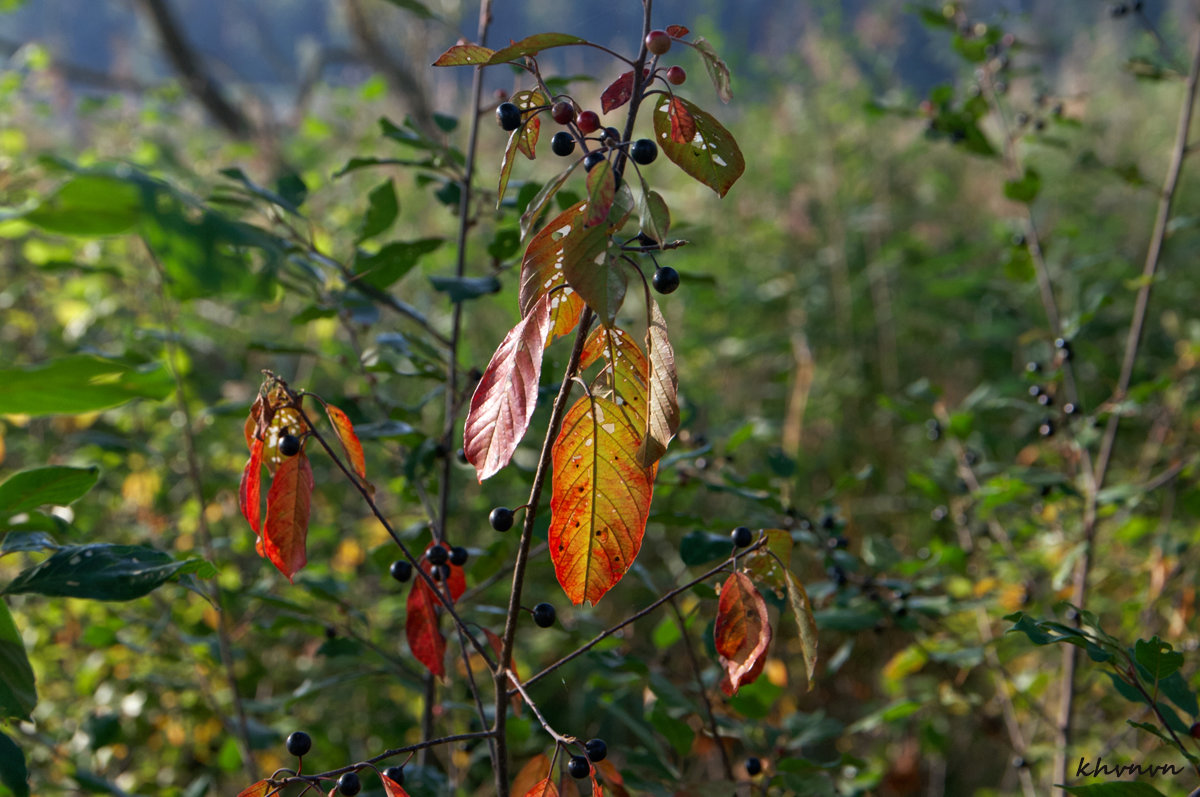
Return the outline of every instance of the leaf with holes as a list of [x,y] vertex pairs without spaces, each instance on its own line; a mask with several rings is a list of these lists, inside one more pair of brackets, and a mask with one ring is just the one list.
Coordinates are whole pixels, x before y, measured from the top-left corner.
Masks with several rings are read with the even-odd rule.
[[[628,414],[630,422],[640,429],[644,424],[646,415],[649,366],[644,353],[633,338],[624,330],[617,327],[598,326],[590,333],[581,356],[580,370],[586,369],[603,357],[607,363],[600,375],[605,381],[607,392],[602,395],[615,401]],[[593,395],[598,387],[593,385]]]
[[381,773],[381,779],[387,797],[409,797],[408,793],[401,785],[390,778],[385,774]]
[[622,74],[611,84],[605,89],[601,96],[601,104],[602,112],[607,113],[628,103],[631,98],[634,85],[634,71],[631,70]]
[[314,485],[312,470],[307,455],[303,451],[296,455],[283,459],[276,471],[267,498],[267,513],[263,531],[262,553],[290,580],[306,563],[306,540],[309,520],[311,495]]
[[549,776],[551,763],[547,756],[539,753],[524,765],[514,778],[510,792],[518,797],[525,797],[535,785],[542,783]]
[[803,655],[808,682],[808,691],[814,687],[813,679],[818,659],[818,631],[810,600],[803,586],[789,570],[785,572],[788,597],[799,629]]
[[616,185],[612,165],[606,160],[601,160],[588,173],[586,178],[587,194],[587,202],[584,223],[586,227],[593,227],[602,224],[607,218],[612,208],[615,197]]
[[526,238],[536,225],[548,205],[550,200],[562,186],[582,161],[578,158],[566,169],[543,186],[541,190],[530,201],[520,219],[520,231],[521,241]]
[[678,97],[661,97],[654,111],[653,122],[658,143],[666,156],[686,173],[709,187],[723,197],[745,169],[744,158],[734,138],[715,118],[688,101]]
[[553,448],[553,475],[549,545],[557,579],[572,602],[577,605],[586,600],[594,604],[623,577],[637,555],[642,542],[652,494],[654,470],[640,467],[634,459],[641,432],[611,399],[584,396],[567,413]]
[[559,33],[543,33],[529,36],[502,49],[494,52],[487,61],[487,65],[500,64],[530,55],[535,55],[542,50],[569,45],[584,44],[586,40],[574,35]]
[[545,345],[570,332],[578,322],[584,306],[583,301],[571,287],[559,287],[565,285],[564,267],[567,255],[565,249],[567,238],[574,240],[573,256],[602,255],[607,246],[607,236],[603,227],[585,228],[582,217],[585,203],[579,201],[547,223],[531,240],[523,257],[519,298],[519,304],[522,315],[527,315],[535,303],[545,295],[550,294],[550,332]]
[[[441,602],[424,579],[418,577],[408,595],[406,606],[406,637],[414,656],[439,678],[445,678],[445,661],[446,641],[439,629],[439,613],[441,609]],[[451,566],[449,579],[445,582],[449,587],[451,602],[456,601],[466,589],[465,578],[461,568]],[[427,557],[420,559],[420,567],[427,574],[432,573],[432,566]],[[443,547],[449,550],[447,543],[442,543]],[[431,542],[426,551],[434,546]]]
[[714,632],[714,641],[720,662],[727,674],[721,685],[727,695],[735,694],[741,685],[753,682],[761,671],[772,636],[771,628],[764,600],[749,578],[739,571],[727,578],[720,594]]
[[533,305],[530,311],[503,339],[489,363],[474,392],[464,426],[464,455],[476,469],[479,482],[489,478],[507,465],[526,431],[536,406],[544,346],[550,327],[550,296],[544,296]]
[[241,511],[255,533],[259,535],[261,527],[261,479],[262,459],[264,443],[259,440],[254,440],[251,449],[251,455],[244,469],[239,488],[239,503]]
[[363,448],[350,420],[344,412],[332,404],[325,404],[325,410],[326,414],[356,474],[365,481],[365,458]]
[[492,49],[479,45],[468,43],[454,45],[445,52],[434,62],[432,66],[486,65],[495,53]]
[[680,422],[677,394],[678,381],[675,367],[673,351],[669,340],[665,321],[656,302],[652,299],[650,303],[650,323],[646,335],[646,349],[649,363],[648,398],[645,433],[637,454],[639,464],[647,468],[657,462],[663,455]]
[[723,60],[719,57],[710,42],[698,35],[691,44],[701,55],[706,69],[722,102],[727,103],[732,99],[730,70]]
[[510,101],[523,111],[524,124],[515,132],[519,133],[517,147],[527,158],[532,160],[536,158],[536,147],[539,137],[541,122],[537,115],[525,115],[531,109],[548,104],[545,97],[540,91],[520,91],[513,94]]

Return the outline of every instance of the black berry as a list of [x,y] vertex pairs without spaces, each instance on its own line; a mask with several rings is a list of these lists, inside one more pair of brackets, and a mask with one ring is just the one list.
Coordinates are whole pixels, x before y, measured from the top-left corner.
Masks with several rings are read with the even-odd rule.
[[1044,418],[1039,425],[1038,430],[1039,435],[1045,437],[1049,437],[1053,435],[1055,430],[1055,427],[1052,419],[1048,418]]
[[1028,392],[1030,396],[1035,398],[1039,396],[1043,393],[1043,389],[1038,385],[1033,385],[1029,387]]
[[588,759],[584,756],[577,755],[571,757],[568,763],[568,772],[573,778],[580,779],[587,777],[591,771],[591,767]]
[[746,771],[751,777],[758,775],[762,770],[762,765],[760,759],[756,757],[748,757],[745,762]]
[[572,134],[566,131],[559,131],[551,138],[551,149],[554,154],[564,157],[571,155],[575,149],[576,143]]
[[513,511],[505,507],[495,507],[489,515],[490,525],[497,531],[504,532],[512,528],[514,520]]
[[285,457],[291,457],[299,453],[301,445],[299,438],[295,435],[287,434],[280,438],[278,444],[278,449],[280,454]]
[[337,782],[338,792],[346,797],[352,797],[361,791],[361,782],[359,777],[356,772],[346,772],[341,775]]
[[630,150],[630,157],[637,163],[641,165],[646,165],[651,163],[657,158],[658,152],[657,146],[653,140],[646,138],[642,138],[633,143]]
[[1078,408],[1076,404],[1072,403],[1068,403],[1063,405],[1063,410],[1064,414],[1069,415],[1073,415],[1078,412]]
[[450,575],[450,566],[446,564],[441,564],[439,565],[434,565],[431,569],[431,575],[434,580],[439,581],[443,581],[448,579]]
[[743,526],[739,526],[732,531],[731,535],[734,545],[739,548],[747,546],[752,542],[752,532],[750,528]]
[[589,171],[606,158],[602,152],[594,151],[586,155],[583,162],[586,170]]
[[652,30],[647,35],[645,41],[647,50],[654,55],[662,55],[669,51],[671,47],[671,37],[665,30]]
[[412,572],[412,566],[408,561],[398,560],[391,563],[389,570],[392,577],[399,582],[406,582],[411,578]]
[[312,748],[312,739],[308,734],[302,731],[297,731],[292,733],[287,737],[286,744],[286,748],[289,754],[297,757],[301,757],[307,754]]
[[459,448],[456,453],[456,457],[459,463],[465,465],[469,464],[469,461],[466,456],[465,449]]
[[521,126],[521,111],[516,105],[510,102],[504,102],[499,105],[496,110],[497,119],[503,130],[510,131],[515,130]]
[[441,545],[435,545],[427,550],[425,555],[431,564],[436,565],[445,564],[449,557],[449,551]]
[[607,755],[607,747],[605,742],[601,739],[595,738],[586,742],[585,746],[587,758],[592,762],[599,762],[604,760]]
[[618,129],[610,126],[605,128],[601,137],[603,142],[610,139],[619,144],[621,140],[621,135]]
[[652,284],[655,290],[662,294],[669,294],[677,290],[680,284],[680,277],[677,270],[669,266],[657,268],[652,278]]
[[535,624],[542,628],[547,628],[553,625],[556,619],[556,610],[551,604],[543,602],[538,604],[533,608],[532,613]]
[[1039,405],[1046,406],[1053,404],[1053,398],[1047,393],[1043,393],[1037,396],[1037,402]]
[[461,546],[456,546],[451,549],[449,556],[449,560],[450,564],[461,567],[463,565],[468,561],[469,555],[467,549]]
[[1039,373],[1041,370],[1041,364],[1036,361],[1030,361],[1026,363],[1025,369],[1029,373]]
[[1028,763],[1024,757],[1020,756],[1014,756],[1011,761],[1013,768],[1019,769],[1027,767]]
[[575,110],[573,104],[567,101],[557,101],[551,108],[551,116],[557,124],[566,125],[575,117]]
[[398,785],[403,785],[404,781],[404,767],[394,766],[384,770],[384,776],[396,783]]

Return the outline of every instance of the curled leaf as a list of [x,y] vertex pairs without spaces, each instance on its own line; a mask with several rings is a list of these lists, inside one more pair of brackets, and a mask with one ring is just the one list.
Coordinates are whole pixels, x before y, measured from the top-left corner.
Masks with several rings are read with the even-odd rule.
[[651,299],[650,312],[650,322],[646,335],[646,348],[649,365],[648,398],[645,432],[637,453],[638,462],[644,467],[650,467],[662,457],[680,422],[677,393],[678,385],[673,352],[668,335],[665,320],[656,302]]
[[772,632],[764,600],[749,578],[744,573],[736,572],[725,581],[720,594],[714,632],[714,640],[720,663],[727,673],[721,688],[729,695],[735,694],[741,685],[753,682],[761,672],[772,637]]
[[365,461],[364,452],[360,441],[349,418],[342,410],[331,404],[326,404],[325,409],[327,416],[337,435],[354,470],[360,478],[365,479]]

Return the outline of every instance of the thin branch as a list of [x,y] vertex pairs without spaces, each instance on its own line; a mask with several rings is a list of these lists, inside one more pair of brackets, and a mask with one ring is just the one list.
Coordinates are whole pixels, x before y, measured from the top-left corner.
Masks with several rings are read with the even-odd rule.
[[319,787],[322,780],[332,780],[344,773],[358,770],[404,753],[415,752],[457,742],[491,738],[491,731],[481,731],[447,736],[428,740],[398,748],[390,749],[373,757],[341,768],[310,775],[294,775],[278,780],[272,780],[272,786],[285,786],[291,784],[304,784]]
[[716,718],[705,685],[701,676],[701,668],[694,651],[685,620],[675,600],[671,599],[669,604],[673,613],[683,641],[685,650],[704,706],[711,733],[720,753],[722,763],[727,779],[731,781],[736,780],[729,757],[721,738]]
[[509,680],[513,683],[515,691],[522,697],[546,732],[552,736],[558,744],[566,746],[576,744],[578,740],[574,737],[564,736],[551,727],[534,702],[529,696],[524,686],[512,671],[508,669]]

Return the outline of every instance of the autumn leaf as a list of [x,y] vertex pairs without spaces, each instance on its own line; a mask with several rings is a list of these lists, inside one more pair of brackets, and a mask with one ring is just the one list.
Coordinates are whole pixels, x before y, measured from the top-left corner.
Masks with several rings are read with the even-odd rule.
[[306,565],[306,540],[310,510],[310,501],[314,483],[311,466],[306,455],[302,452],[292,457],[285,458],[277,469],[267,496],[267,514],[263,534],[262,548],[268,559],[291,581],[296,573]]
[[603,779],[608,785],[615,797],[629,797],[629,793],[624,786],[623,778],[611,760],[606,759],[594,764],[595,770],[599,772]]
[[622,74],[611,84],[607,87],[601,95],[601,104],[602,112],[608,113],[628,103],[632,96],[635,72],[631,70]]
[[261,478],[263,442],[259,440],[254,440],[251,446],[251,455],[244,469],[239,489],[239,502],[242,513],[256,534],[260,534],[261,520]]
[[544,347],[550,326],[550,297],[544,296],[533,305],[530,311],[506,336],[498,347],[474,392],[464,426],[464,452],[467,459],[475,468],[480,482],[496,473],[507,465],[526,431],[536,405]]
[[541,123],[537,115],[525,115],[525,112],[546,104],[545,96],[541,92],[535,91],[520,91],[513,94],[510,99],[523,113],[524,123],[518,130],[517,148],[529,159],[536,159],[536,145],[538,141]]
[[545,754],[538,754],[525,764],[517,774],[512,784],[511,794],[523,797],[528,794],[535,786],[549,777],[551,762]]
[[581,239],[573,251],[579,256],[585,256],[591,251],[593,257],[603,254],[607,246],[607,237],[603,227],[585,228],[581,219],[585,202],[578,202],[552,219],[531,240],[523,256],[519,297],[519,305],[522,315],[527,315],[534,304],[543,296],[550,294],[551,331],[545,345],[575,329],[583,310],[584,302],[566,282],[564,270],[566,238],[573,234]]
[[488,59],[488,65],[500,64],[530,55],[535,55],[542,50],[569,45],[584,44],[586,40],[570,34],[556,33],[551,32],[531,35],[500,50],[494,52]]
[[606,378],[607,391],[604,395],[614,400],[629,415],[631,423],[641,428],[645,424],[647,405],[647,384],[649,376],[649,366],[644,353],[631,336],[624,330],[618,327],[598,326],[590,333],[581,356],[580,369],[586,369],[602,357],[607,362],[601,376]]
[[649,467],[658,461],[663,455],[680,422],[677,394],[678,383],[673,352],[669,339],[665,321],[656,302],[652,299],[650,303],[650,321],[646,335],[646,349],[649,363],[648,398],[645,429],[641,445],[637,452],[637,461],[644,467]]
[[725,582],[720,594],[714,632],[714,641],[721,665],[726,671],[726,676],[721,685],[726,694],[733,696],[741,685],[753,682],[761,672],[772,637],[772,633],[764,600],[749,578],[744,573],[733,573]]
[[[434,674],[445,679],[445,661],[446,641],[439,628],[439,613],[441,609],[441,601],[424,579],[418,577],[409,593],[406,604],[406,637],[414,656]],[[451,567],[448,581],[436,583],[448,585],[451,602],[456,601],[466,589],[465,577],[460,567]],[[432,573],[432,565],[426,556],[420,560],[420,567],[427,574]],[[449,550],[447,543],[442,543],[443,547]],[[432,548],[435,543],[431,543],[427,549]]]
[[381,773],[381,778],[387,797],[410,797],[401,785],[390,778],[385,774]]
[[789,600],[799,629],[809,691],[815,686],[813,680],[818,660],[818,635],[816,622],[808,595],[803,586],[790,571],[786,571],[786,582]]
[[666,28],[666,32],[673,38],[681,38],[685,36],[690,32],[687,27],[680,25],[670,25]]
[[327,416],[345,451],[355,472],[365,481],[365,460],[363,448],[351,422],[346,414],[334,405],[326,404],[325,409]]
[[607,218],[614,202],[616,187],[615,179],[611,164],[605,159],[596,164],[587,174],[586,178],[587,196],[587,203],[584,223],[586,227],[592,227],[603,223]]
[[546,777],[531,788],[525,793],[525,797],[559,797],[558,789],[550,777]]
[[485,65],[495,52],[489,48],[479,45],[467,43],[454,45],[445,52],[434,62],[432,66]]
[[502,158],[497,193],[496,207],[500,210],[515,161],[515,156],[519,139],[523,131],[519,128],[511,132]]
[[733,136],[714,117],[682,98],[667,96],[660,98],[653,115],[654,130],[660,146],[667,157],[685,172],[723,197],[744,171],[745,164],[743,156]]
[[711,43],[702,37],[698,35],[691,44],[701,55],[706,69],[722,102],[727,103],[732,99],[730,70],[726,64],[717,54]]
[[267,779],[263,779],[253,784],[242,790],[237,797],[264,797],[268,794],[272,787],[271,781]]
[[568,411],[553,447],[553,475],[549,545],[557,579],[574,605],[586,600],[594,604],[623,577],[639,551],[650,506],[654,471],[638,465],[634,456],[640,441],[640,431],[611,399],[584,396]]
[[577,159],[550,181],[546,183],[528,204],[520,219],[520,239],[524,241],[540,219],[551,199],[567,180],[583,159]]
[[739,559],[742,571],[747,574],[755,584],[771,588],[775,592],[777,597],[782,598],[787,587],[786,582],[794,543],[790,534],[783,529],[769,529],[764,531],[766,542],[764,546],[744,555]]

